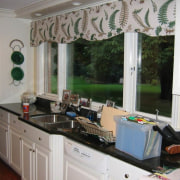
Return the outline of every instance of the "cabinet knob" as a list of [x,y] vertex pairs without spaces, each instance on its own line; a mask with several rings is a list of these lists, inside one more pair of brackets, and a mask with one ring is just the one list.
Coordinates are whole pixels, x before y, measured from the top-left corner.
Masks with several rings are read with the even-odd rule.
[[126,179],[129,178],[129,174],[125,174],[124,176]]
[[39,137],[39,141],[43,140],[41,139],[43,138]]
[[26,133],[27,132],[24,128],[24,133]]
[[16,123],[15,119],[14,121],[13,119],[13,123]]

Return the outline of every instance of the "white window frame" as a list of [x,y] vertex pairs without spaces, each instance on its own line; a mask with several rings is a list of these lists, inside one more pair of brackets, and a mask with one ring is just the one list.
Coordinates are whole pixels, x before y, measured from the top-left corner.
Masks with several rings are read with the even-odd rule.
[[[122,109],[127,111],[127,112],[140,114],[147,117],[156,118],[156,112],[153,114],[146,113],[138,111],[135,111],[136,107],[136,92],[137,66],[137,62],[141,57],[138,56],[138,33],[125,33],[124,38],[124,72],[123,95],[123,107],[119,107],[119,109]],[[62,99],[62,93],[65,88],[66,90],[66,64],[68,56],[67,49],[67,45],[65,44],[58,44],[58,78],[58,91],[58,95],[46,94],[44,92],[45,81],[44,76],[44,60],[45,42],[38,47],[37,48],[37,82],[36,86],[37,88],[37,94],[41,97],[46,98],[52,100],[61,101]],[[172,117],[170,118],[162,116],[158,116],[158,119],[166,122],[171,124],[174,128],[179,128],[180,126],[178,123],[178,119],[180,118],[180,114],[178,110],[180,106],[179,96],[173,94],[172,99]],[[93,102],[92,105],[92,109],[97,110],[102,104],[103,103]],[[175,74],[173,74],[174,78]]]

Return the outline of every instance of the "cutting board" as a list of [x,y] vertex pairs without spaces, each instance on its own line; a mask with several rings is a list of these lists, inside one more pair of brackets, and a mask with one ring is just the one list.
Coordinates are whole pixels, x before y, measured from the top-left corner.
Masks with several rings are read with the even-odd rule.
[[110,131],[113,131],[113,135],[115,138],[116,134],[116,122],[114,120],[114,116],[117,115],[122,115],[122,116],[130,114],[128,112],[113,108],[114,107],[108,107],[104,106],[102,111],[101,120],[101,125],[106,129]]

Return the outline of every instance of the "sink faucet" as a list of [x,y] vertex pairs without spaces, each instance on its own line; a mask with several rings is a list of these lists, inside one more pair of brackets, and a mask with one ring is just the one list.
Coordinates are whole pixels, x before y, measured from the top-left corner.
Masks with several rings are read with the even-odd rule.
[[160,110],[156,109],[156,122],[158,119],[159,111]]

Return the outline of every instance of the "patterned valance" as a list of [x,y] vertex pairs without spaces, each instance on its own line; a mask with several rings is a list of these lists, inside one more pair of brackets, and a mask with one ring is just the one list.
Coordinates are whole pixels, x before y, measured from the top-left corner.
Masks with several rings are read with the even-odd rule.
[[76,11],[74,12],[59,15],[36,21],[31,23],[31,46],[37,46],[43,42],[47,41],[51,41],[61,43],[69,43],[79,38],[83,38],[89,40],[100,40],[109,38],[117,35],[124,32],[141,32],[151,36],[155,36],[174,35],[175,27],[175,20],[176,0],[123,0],[109,3],[98,6]]

